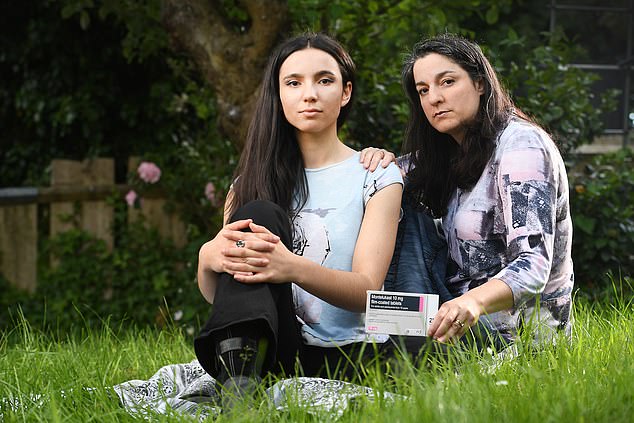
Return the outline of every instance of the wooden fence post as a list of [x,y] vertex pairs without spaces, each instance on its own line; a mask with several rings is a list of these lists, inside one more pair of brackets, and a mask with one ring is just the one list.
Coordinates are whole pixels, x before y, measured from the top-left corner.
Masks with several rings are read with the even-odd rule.
[[[51,186],[73,185],[88,186],[99,186],[114,185],[114,160],[107,158],[98,158],[81,161],[61,160],[53,160],[51,164]],[[78,227],[105,241],[110,250],[113,246],[113,236],[111,228],[114,217],[113,207],[109,205],[103,200],[82,201],[79,213]],[[50,207],[50,233],[52,237],[73,227],[73,222],[64,218],[74,215],[74,202],[53,202]]]
[[[105,241],[109,249],[113,249],[113,238],[114,208],[107,204],[107,196],[112,193],[121,197],[129,187],[114,184],[114,160],[101,158],[81,161],[55,160],[51,161],[51,188],[39,188],[33,187],[0,189],[0,272],[11,284],[26,290],[35,291],[37,283],[38,232],[38,204],[50,204],[50,235],[54,236],[73,228],[79,228]],[[130,207],[128,211],[128,220],[132,222],[142,217],[147,225],[156,228],[161,236],[170,238],[178,248],[185,246],[187,241],[185,225],[176,213],[167,213],[165,209],[165,198],[156,198],[162,193],[154,191],[142,199],[141,208],[137,209]],[[130,169],[136,169],[139,159],[131,158]]]
[[31,204],[8,205],[0,207],[0,271],[9,282],[17,287],[31,292],[35,291],[37,278],[37,247],[38,243],[37,228],[37,203]]

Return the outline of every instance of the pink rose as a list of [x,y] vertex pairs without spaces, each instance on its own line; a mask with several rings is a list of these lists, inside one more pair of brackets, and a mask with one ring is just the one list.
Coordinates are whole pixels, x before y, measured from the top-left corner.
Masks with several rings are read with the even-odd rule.
[[212,182],[209,182],[205,187],[205,196],[210,202],[214,203],[215,199],[215,195],[216,191],[215,186]]
[[216,190],[215,185],[211,182],[209,182],[205,187],[205,196],[209,201],[213,207],[218,207],[219,203],[218,199],[216,196]]
[[141,180],[147,183],[153,184],[159,181],[161,174],[161,170],[157,165],[152,162],[141,162],[138,167],[137,172]]
[[127,203],[130,207],[134,206],[136,201],[138,197],[137,193],[133,190],[131,190],[126,194],[125,199]]

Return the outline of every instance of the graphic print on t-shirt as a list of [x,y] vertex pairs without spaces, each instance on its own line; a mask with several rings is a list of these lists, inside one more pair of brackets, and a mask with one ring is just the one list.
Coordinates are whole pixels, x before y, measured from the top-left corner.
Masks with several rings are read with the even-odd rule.
[[[293,222],[293,252],[298,255],[309,259],[312,261],[323,265],[327,258],[330,252],[330,242],[328,232],[322,220],[326,216],[328,211],[334,209],[318,209],[316,210],[304,210],[297,215]],[[307,234],[312,235],[309,240]]]
[[[305,209],[293,220],[293,252],[321,265],[325,262],[330,252],[330,242],[328,232],[322,220],[327,215],[329,210],[335,209],[317,209],[315,210]],[[322,309],[322,305],[318,299],[299,287],[293,284],[294,303],[296,306],[296,314],[302,321],[312,324],[319,324]],[[307,233],[311,235],[310,240],[307,236]]]

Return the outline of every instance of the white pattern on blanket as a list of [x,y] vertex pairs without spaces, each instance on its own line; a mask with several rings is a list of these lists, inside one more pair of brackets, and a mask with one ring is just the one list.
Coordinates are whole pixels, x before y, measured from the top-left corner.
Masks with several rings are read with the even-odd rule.
[[[215,388],[216,381],[202,369],[196,359],[189,363],[168,365],[161,368],[147,381],[133,380],[122,383],[113,387],[123,405],[130,414],[141,417],[149,417],[152,413],[167,414],[177,413],[194,416],[202,420],[220,413],[219,400]],[[401,396],[387,392],[378,394],[370,388],[336,380],[317,378],[300,377],[289,379],[283,379],[266,390],[267,396],[278,411],[286,410],[289,401],[306,409],[307,412],[331,419],[339,418],[351,404],[362,396],[373,402],[377,395],[382,395],[384,401],[392,402]]]

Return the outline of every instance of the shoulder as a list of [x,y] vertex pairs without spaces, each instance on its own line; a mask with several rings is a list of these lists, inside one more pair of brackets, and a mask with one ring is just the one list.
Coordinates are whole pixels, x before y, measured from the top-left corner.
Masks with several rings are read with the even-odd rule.
[[386,185],[392,183],[398,183],[403,184],[403,179],[399,168],[395,163],[391,163],[385,168],[379,166],[373,171],[366,170],[366,179],[371,180],[381,181],[386,183]]
[[401,175],[401,170],[394,163],[390,163],[385,169],[382,165],[378,167],[372,172],[366,170],[364,187],[366,190],[371,188],[372,191],[376,192],[390,185],[397,184],[403,185],[403,175]]
[[494,163],[497,167],[497,176],[517,181],[533,180],[538,181],[549,181],[553,183],[559,183],[563,186],[567,184],[565,177],[566,173],[564,161],[557,147],[549,134],[537,125],[520,119],[513,119],[502,132],[497,142],[495,153]]
[[557,147],[549,134],[543,129],[537,125],[531,122],[516,118],[511,120],[499,136],[497,143],[497,148],[498,152],[502,152],[522,150],[534,150],[532,149],[544,150],[550,153],[558,151]]
[[378,192],[387,187],[395,184],[399,184],[402,190],[403,184],[403,179],[399,169],[394,163],[390,163],[386,169],[381,166],[372,172],[367,169],[363,188],[364,202],[366,203]]
[[392,162],[385,168],[379,166],[374,171],[370,171],[363,166],[359,159],[360,153],[356,152],[353,156],[338,164],[319,170],[322,171],[332,171],[332,177],[338,179],[341,184],[356,184],[361,178],[364,182],[364,187],[369,184],[384,186],[394,183],[403,183],[402,176],[399,167]]

